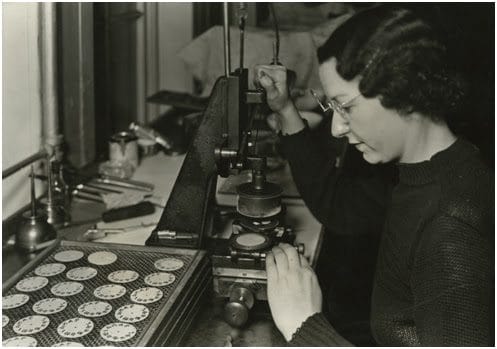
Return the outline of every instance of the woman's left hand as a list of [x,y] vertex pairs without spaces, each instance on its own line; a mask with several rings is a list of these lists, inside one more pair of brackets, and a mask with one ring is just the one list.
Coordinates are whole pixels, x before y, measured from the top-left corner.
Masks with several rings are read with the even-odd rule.
[[282,333],[287,341],[290,341],[293,335],[306,319],[316,313],[321,312],[322,306],[322,294],[317,279],[316,275],[305,257],[301,256],[294,247],[286,243],[282,243],[272,249],[272,252],[266,255],[267,286],[268,300],[273,318],[277,327]]

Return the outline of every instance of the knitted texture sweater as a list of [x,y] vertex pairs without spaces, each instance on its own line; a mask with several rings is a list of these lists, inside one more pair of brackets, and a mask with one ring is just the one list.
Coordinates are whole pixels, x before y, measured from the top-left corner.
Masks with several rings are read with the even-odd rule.
[[[328,226],[336,224],[341,231],[362,229],[368,221],[377,225],[384,221],[372,296],[371,325],[375,340],[381,346],[493,346],[494,282],[494,187],[492,174],[483,164],[475,147],[460,139],[448,148],[434,155],[429,161],[413,164],[398,164],[398,181],[392,190],[374,175],[361,176],[348,175],[335,169],[332,161],[323,156],[308,128],[296,134],[282,137],[283,148],[291,167],[293,176],[302,197],[317,219]],[[341,346],[354,345],[341,337],[321,312],[307,319],[294,334],[289,344],[297,346]]]

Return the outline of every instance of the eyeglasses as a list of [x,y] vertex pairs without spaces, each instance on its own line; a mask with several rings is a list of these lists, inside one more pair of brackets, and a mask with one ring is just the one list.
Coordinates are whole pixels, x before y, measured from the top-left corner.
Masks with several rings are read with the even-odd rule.
[[343,103],[339,103],[334,99],[328,99],[326,102],[326,106],[322,103],[320,98],[317,93],[313,90],[311,89],[310,91],[312,95],[316,100],[323,111],[324,112],[328,112],[326,111],[332,110],[337,113],[341,116],[346,119],[348,119],[349,115],[348,111],[345,109],[347,105],[354,101],[354,100],[360,96],[361,96],[361,93],[347,101]]

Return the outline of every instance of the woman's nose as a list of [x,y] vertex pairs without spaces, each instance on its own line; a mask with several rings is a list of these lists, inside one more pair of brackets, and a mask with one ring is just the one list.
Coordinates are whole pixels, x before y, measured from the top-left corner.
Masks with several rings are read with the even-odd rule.
[[342,116],[337,113],[334,113],[332,120],[331,127],[331,132],[333,136],[334,137],[339,138],[344,136],[348,133],[350,132],[350,128],[349,124]]

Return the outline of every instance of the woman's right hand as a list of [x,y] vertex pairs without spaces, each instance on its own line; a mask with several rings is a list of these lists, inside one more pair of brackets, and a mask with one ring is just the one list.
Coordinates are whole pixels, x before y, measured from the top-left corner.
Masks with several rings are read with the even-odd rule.
[[284,66],[274,65],[259,65],[255,67],[255,86],[262,86],[266,92],[266,101],[268,105],[278,116],[277,121],[278,127],[284,135],[294,134],[305,128],[305,126],[289,94],[287,82],[287,71]]
[[264,88],[266,92],[266,100],[269,107],[275,112],[280,114],[284,112],[284,110],[293,105],[292,101],[289,94],[287,82],[287,70],[284,66],[276,65],[257,65],[255,68],[255,84]]
[[266,255],[267,289],[268,300],[272,316],[276,325],[287,341],[291,340],[293,335],[311,315],[322,311],[322,293],[315,273],[304,256],[300,255],[292,245],[282,243],[277,246],[273,247],[272,251]]

